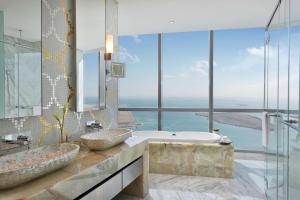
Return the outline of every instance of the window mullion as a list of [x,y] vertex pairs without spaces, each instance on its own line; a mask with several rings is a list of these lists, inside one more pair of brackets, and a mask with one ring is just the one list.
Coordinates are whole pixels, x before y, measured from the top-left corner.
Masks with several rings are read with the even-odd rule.
[[162,70],[162,33],[159,33],[158,36],[158,129],[159,131],[162,130],[162,115],[161,111],[162,103]]
[[213,68],[214,44],[214,31],[211,30],[209,33],[209,119],[208,117],[209,123],[209,130],[207,131],[212,132],[213,128],[213,92]]

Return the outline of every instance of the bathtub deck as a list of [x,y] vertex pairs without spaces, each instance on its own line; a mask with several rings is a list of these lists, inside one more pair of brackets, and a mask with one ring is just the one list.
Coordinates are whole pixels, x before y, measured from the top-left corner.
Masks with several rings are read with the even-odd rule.
[[142,199],[122,194],[118,195],[114,200],[224,200],[246,200],[250,199],[257,200],[265,200],[266,198],[264,194],[264,181],[263,179],[265,167],[264,158],[264,154],[242,153],[235,153],[235,172],[236,176],[232,179],[206,177],[184,176],[170,175],[150,174],[150,193],[146,198]]
[[156,142],[150,141],[149,144],[149,165],[150,173],[161,174],[185,175],[190,176],[201,176],[223,178],[232,178],[234,175],[234,149],[233,145],[221,145],[217,143],[192,143],[170,142]]

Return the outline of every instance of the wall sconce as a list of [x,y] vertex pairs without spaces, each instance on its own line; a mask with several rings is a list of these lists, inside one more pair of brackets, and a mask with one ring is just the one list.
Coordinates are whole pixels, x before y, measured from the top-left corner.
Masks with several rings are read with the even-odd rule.
[[114,46],[113,35],[111,34],[106,34],[106,49],[105,56],[105,60],[111,60],[113,51],[114,51]]

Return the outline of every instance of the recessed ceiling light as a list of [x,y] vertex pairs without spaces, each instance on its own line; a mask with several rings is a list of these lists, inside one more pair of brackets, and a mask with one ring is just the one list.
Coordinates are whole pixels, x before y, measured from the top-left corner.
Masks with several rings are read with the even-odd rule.
[[174,21],[176,20],[173,19],[169,20],[170,25],[171,24],[174,24],[176,22]]

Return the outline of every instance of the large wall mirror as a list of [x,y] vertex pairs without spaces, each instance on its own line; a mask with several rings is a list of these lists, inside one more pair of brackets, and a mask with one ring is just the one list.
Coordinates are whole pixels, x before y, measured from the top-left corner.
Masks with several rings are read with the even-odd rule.
[[10,118],[41,115],[41,0],[28,0],[24,1],[16,0],[1,0],[0,3],[0,118]]
[[77,63],[76,70],[76,111],[79,112],[104,109],[105,107],[106,75],[106,70],[104,57],[105,49],[105,0],[76,0],[76,50],[77,48],[76,59]]

